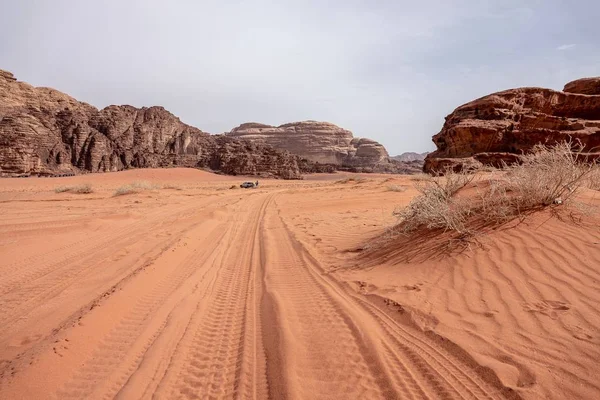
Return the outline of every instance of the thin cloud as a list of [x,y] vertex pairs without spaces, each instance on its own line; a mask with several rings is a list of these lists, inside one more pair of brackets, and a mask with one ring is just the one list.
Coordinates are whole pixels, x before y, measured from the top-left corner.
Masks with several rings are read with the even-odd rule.
[[560,51],[562,51],[570,49],[575,47],[577,45],[575,44],[565,44],[558,46],[556,49]]

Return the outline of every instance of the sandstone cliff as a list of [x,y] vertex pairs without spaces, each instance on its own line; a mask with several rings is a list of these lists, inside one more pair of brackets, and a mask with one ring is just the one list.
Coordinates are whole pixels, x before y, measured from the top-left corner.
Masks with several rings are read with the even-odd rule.
[[580,141],[585,147],[584,151],[590,153],[600,153],[600,78],[587,78],[568,83],[563,92],[540,88],[522,88],[503,91],[486,96],[461,106],[448,115],[441,131],[432,138],[438,149],[426,157],[424,168],[425,172],[440,171],[448,167],[459,169],[476,161],[497,166],[503,161],[511,163],[518,159],[518,155],[527,152],[536,144],[544,144],[551,145],[557,142],[571,139]]
[[294,179],[301,177],[296,157],[284,151],[280,151],[262,143],[250,143],[221,135],[212,136],[184,123],[162,107],[138,108],[130,106],[110,106],[100,110],[56,90],[47,88],[37,88],[16,80],[11,73],[0,70],[0,175],[32,174],[39,175],[52,175],[68,173],[117,171],[128,168],[179,166],[207,168],[229,174],[253,174]]
[[351,132],[330,123],[313,121],[303,121],[305,122],[288,123],[277,127],[258,123],[245,123],[233,129],[227,136],[270,145],[277,149],[286,150],[313,164],[321,166],[325,165],[332,169],[343,169],[370,172],[394,172],[395,164],[390,161],[389,156],[385,148],[374,140],[363,138],[355,138]]

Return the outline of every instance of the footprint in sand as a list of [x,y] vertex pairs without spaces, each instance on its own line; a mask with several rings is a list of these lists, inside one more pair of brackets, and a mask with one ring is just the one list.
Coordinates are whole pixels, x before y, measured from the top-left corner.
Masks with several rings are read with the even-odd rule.
[[545,300],[535,303],[525,303],[523,306],[524,311],[531,312],[536,312],[548,316],[553,319],[557,319],[560,314],[560,312],[564,312],[570,310],[570,305],[566,302],[550,300]]
[[15,340],[8,345],[11,347],[19,347],[27,345],[39,341],[42,337],[42,335],[38,334],[37,335],[25,336],[21,338]]
[[411,291],[420,292],[421,290],[420,286],[422,286],[421,282],[413,285],[403,285],[402,288],[406,291]]
[[581,327],[577,325],[566,325],[567,330],[569,330],[572,336],[577,339],[582,340],[588,341],[592,339],[593,339],[593,337],[588,331]]

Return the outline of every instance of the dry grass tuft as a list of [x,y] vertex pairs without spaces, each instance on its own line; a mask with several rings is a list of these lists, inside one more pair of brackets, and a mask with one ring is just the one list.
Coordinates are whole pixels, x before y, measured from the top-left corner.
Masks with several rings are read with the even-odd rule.
[[129,194],[138,193],[142,191],[149,190],[159,189],[160,187],[151,183],[147,181],[135,181],[130,184],[126,185],[120,187],[115,191],[114,196],[126,195]]
[[91,184],[85,183],[87,184],[82,184],[74,186],[60,186],[56,188],[55,187],[55,192],[58,193],[62,193],[67,192],[79,194],[88,194],[93,192],[93,189]]
[[55,187],[55,192],[58,193],[69,192],[71,189],[71,187],[65,186],[60,186],[56,188]]
[[574,197],[581,188],[589,185],[589,177],[600,176],[598,164],[578,161],[576,156],[582,149],[582,145],[565,142],[551,147],[537,145],[531,153],[522,157],[522,163],[509,166],[482,179],[481,186],[476,188],[476,197],[460,196],[459,192],[474,180],[475,175],[467,172],[447,172],[444,176],[418,181],[416,186],[420,193],[408,206],[395,212],[400,221],[398,228],[402,233],[410,233],[424,228],[431,230],[454,231],[462,238],[476,235],[478,226],[491,226],[504,223],[514,219],[523,217],[528,213],[552,206],[574,205]]
[[600,170],[598,167],[597,169],[593,169],[587,177],[586,182],[586,187],[593,190],[600,191]]
[[367,179],[362,177],[355,177],[351,178],[347,178],[339,180],[334,183],[338,184],[357,183],[362,183],[367,181]]
[[387,191],[400,192],[404,192],[406,191],[408,187],[403,185],[391,185],[387,186]]

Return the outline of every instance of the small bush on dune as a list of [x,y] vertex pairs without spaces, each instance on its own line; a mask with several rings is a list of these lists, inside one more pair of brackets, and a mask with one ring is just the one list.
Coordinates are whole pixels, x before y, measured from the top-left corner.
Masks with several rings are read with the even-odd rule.
[[600,189],[600,168],[596,168],[598,169],[593,169],[586,178],[586,187],[593,190],[599,191]]
[[407,189],[407,187],[402,185],[390,185],[386,187],[388,191],[399,192],[405,192]]
[[88,194],[93,192],[93,189],[91,185],[89,184],[83,184],[81,185],[80,185],[73,187],[71,191],[74,193],[83,194]]
[[529,212],[556,205],[571,204],[574,197],[581,188],[589,185],[589,176],[600,176],[598,164],[577,161],[577,154],[583,150],[581,146],[566,142],[550,147],[536,145],[531,154],[522,156],[522,162],[502,169],[483,179],[484,190],[477,189],[476,197],[457,196],[461,189],[471,182],[475,175],[465,172],[447,172],[444,176],[417,181],[416,187],[421,192],[407,207],[398,210],[394,213],[400,220],[398,227],[405,234],[422,228],[454,231],[462,235],[470,235],[474,233],[474,220],[488,225],[503,223],[522,216]]
[[140,191],[139,190],[130,185],[125,185],[116,189],[114,195],[117,196],[129,194],[137,193]]
[[135,181],[130,184],[130,186],[136,189],[143,190],[150,190],[157,189],[160,187],[147,181]]
[[71,189],[70,187],[66,186],[60,186],[54,189],[56,193],[61,193],[70,191]]
[[422,227],[429,229],[448,229],[463,233],[466,229],[466,224],[469,214],[469,202],[455,197],[457,192],[471,182],[475,175],[464,173],[456,173],[448,171],[443,177],[431,178],[427,180],[419,180],[415,185],[421,194],[411,201],[407,207],[395,211],[395,215],[401,220],[401,227],[404,232],[410,232]]
[[121,186],[115,191],[114,195],[117,196],[129,194],[138,193],[145,190],[151,190],[158,189],[159,187],[147,181],[135,181],[130,184]]
[[356,183],[362,183],[366,181],[367,181],[367,179],[362,177],[355,177],[351,178],[347,178],[336,181],[337,184],[345,184],[353,182]]
[[54,189],[56,193],[60,193],[69,192],[79,194],[88,194],[93,192],[93,188],[92,188],[91,184],[79,184],[81,185],[71,186],[60,186]]

